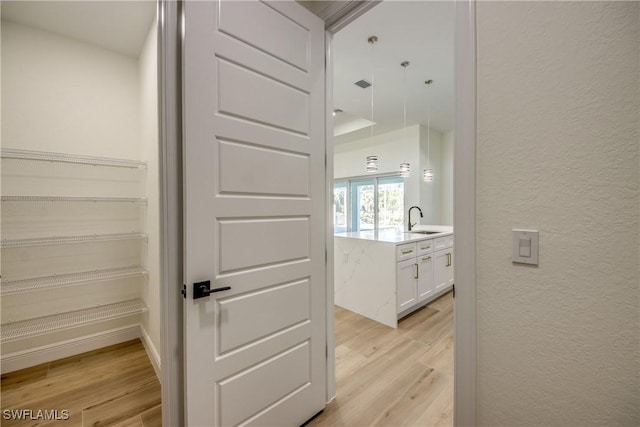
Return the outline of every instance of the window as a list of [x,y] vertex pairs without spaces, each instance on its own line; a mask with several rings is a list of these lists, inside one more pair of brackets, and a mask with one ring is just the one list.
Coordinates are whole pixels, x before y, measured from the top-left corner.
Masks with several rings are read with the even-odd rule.
[[341,180],[334,183],[334,232],[392,229],[402,230],[404,226],[404,179],[397,176],[380,176],[370,178]]
[[333,215],[334,233],[347,231],[347,212],[346,208],[347,198],[347,183],[345,182],[334,184],[334,192]]

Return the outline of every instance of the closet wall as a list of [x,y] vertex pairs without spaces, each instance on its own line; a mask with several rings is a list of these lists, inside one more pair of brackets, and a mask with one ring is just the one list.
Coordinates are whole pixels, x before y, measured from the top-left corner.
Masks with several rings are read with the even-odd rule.
[[2,32],[2,363],[3,372],[69,355],[140,336],[145,343],[154,363],[159,367],[159,304],[158,168],[155,23],[150,29],[144,48],[137,58],[53,33],[2,19]]

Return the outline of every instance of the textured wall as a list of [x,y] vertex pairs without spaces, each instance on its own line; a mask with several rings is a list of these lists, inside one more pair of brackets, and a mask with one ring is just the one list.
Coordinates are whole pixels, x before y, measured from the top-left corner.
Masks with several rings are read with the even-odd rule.
[[[639,2],[477,2],[477,99],[478,107],[477,150],[478,422],[487,426],[640,426],[640,349],[639,210]],[[531,228],[540,230],[540,266],[536,267],[511,264],[511,228]]]

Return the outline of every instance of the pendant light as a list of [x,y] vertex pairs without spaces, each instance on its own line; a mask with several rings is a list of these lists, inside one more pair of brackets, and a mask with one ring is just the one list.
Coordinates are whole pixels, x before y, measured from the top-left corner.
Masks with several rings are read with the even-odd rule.
[[[427,168],[423,172],[423,180],[426,182],[433,182],[433,169],[429,166],[430,156],[430,100],[427,95],[427,165],[426,163]],[[433,80],[426,80],[425,83],[427,85],[427,89],[433,82]]]
[[[370,36],[367,40],[371,47],[371,92],[370,96],[371,98],[370,121],[373,123],[370,127],[370,144],[373,148],[373,134],[374,112],[374,87],[375,89],[374,80],[374,45],[378,40],[377,36]],[[366,172],[370,173],[378,171],[378,156],[374,155],[370,155],[366,157]]]
[[[406,70],[410,63],[409,61],[403,61],[400,65],[403,67],[404,71],[403,106],[403,139],[406,140],[406,91],[407,93],[406,86]],[[400,163],[400,177],[408,177],[410,173],[410,165],[407,161]]]

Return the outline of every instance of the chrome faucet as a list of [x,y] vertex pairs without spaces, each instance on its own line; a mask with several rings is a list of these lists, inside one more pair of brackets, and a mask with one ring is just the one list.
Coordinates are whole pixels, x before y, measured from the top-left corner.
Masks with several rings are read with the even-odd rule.
[[412,224],[411,221],[411,212],[414,208],[418,210],[422,219],[423,215],[421,208],[417,206],[412,206],[408,211],[408,231],[411,231],[414,226],[418,224],[416,223]]

